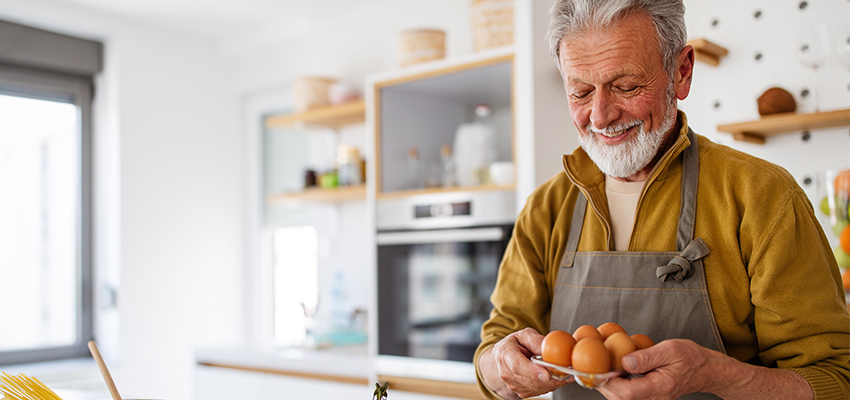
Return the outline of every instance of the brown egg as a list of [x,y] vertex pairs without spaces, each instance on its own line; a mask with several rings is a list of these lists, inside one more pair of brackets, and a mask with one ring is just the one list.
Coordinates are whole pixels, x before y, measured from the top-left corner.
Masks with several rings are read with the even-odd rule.
[[577,328],[573,334],[574,338],[577,342],[584,338],[592,337],[597,339],[603,341],[602,335],[599,332],[596,327],[589,325],[583,325]]
[[604,341],[604,345],[609,350],[611,361],[611,366],[614,370],[619,371],[623,370],[622,361],[622,357],[636,350],[636,346],[631,338],[624,332],[615,332]]
[[567,367],[571,366],[571,357],[573,348],[576,343],[575,339],[567,332],[560,330],[555,330],[548,333],[544,338],[542,344],[542,359],[547,362],[558,365],[563,367]]
[[606,322],[599,326],[597,330],[601,335],[603,341],[607,340],[610,335],[616,332],[626,333],[626,331],[623,327],[616,323],[612,322]]
[[649,348],[655,344],[648,336],[641,334],[635,334],[630,337],[638,350]]
[[610,370],[611,360],[609,352],[602,341],[596,338],[585,338],[578,341],[573,349],[572,356],[572,362],[573,368],[579,371],[589,373],[605,373]]

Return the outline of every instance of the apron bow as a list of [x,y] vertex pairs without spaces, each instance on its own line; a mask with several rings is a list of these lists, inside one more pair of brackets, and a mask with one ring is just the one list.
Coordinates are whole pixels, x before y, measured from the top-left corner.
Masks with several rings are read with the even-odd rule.
[[669,279],[680,282],[688,278],[692,275],[693,271],[691,263],[696,261],[704,257],[709,254],[709,250],[701,238],[697,238],[689,243],[687,247],[678,255],[669,261],[667,265],[661,266],[656,269],[656,276],[660,281],[665,282]]

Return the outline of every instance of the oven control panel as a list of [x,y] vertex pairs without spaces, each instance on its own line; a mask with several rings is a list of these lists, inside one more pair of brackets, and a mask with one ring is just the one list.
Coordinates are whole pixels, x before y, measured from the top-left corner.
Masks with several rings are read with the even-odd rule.
[[471,202],[467,201],[466,202],[444,203],[439,203],[423,205],[414,205],[414,218],[436,218],[441,217],[464,216],[471,215]]

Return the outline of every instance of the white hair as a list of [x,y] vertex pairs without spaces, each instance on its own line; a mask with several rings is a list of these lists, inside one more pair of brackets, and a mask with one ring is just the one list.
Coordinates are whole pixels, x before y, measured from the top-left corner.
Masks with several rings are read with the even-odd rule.
[[546,38],[550,54],[554,59],[560,71],[560,45],[564,38],[575,37],[595,29],[607,29],[627,16],[638,13],[645,13],[651,18],[656,30],[659,48],[666,71],[670,77],[674,77],[677,55],[686,46],[687,34],[684,19],[685,7],[682,0],[556,0],[550,11],[550,23]]

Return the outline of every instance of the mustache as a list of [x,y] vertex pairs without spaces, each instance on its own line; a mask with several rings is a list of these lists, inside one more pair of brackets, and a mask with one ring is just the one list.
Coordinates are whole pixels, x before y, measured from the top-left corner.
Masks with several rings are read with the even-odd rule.
[[642,120],[636,120],[627,122],[612,126],[608,126],[604,128],[600,129],[595,128],[592,123],[588,123],[585,128],[586,131],[591,133],[598,134],[608,134],[608,135],[635,127],[635,126],[642,127],[644,123]]

